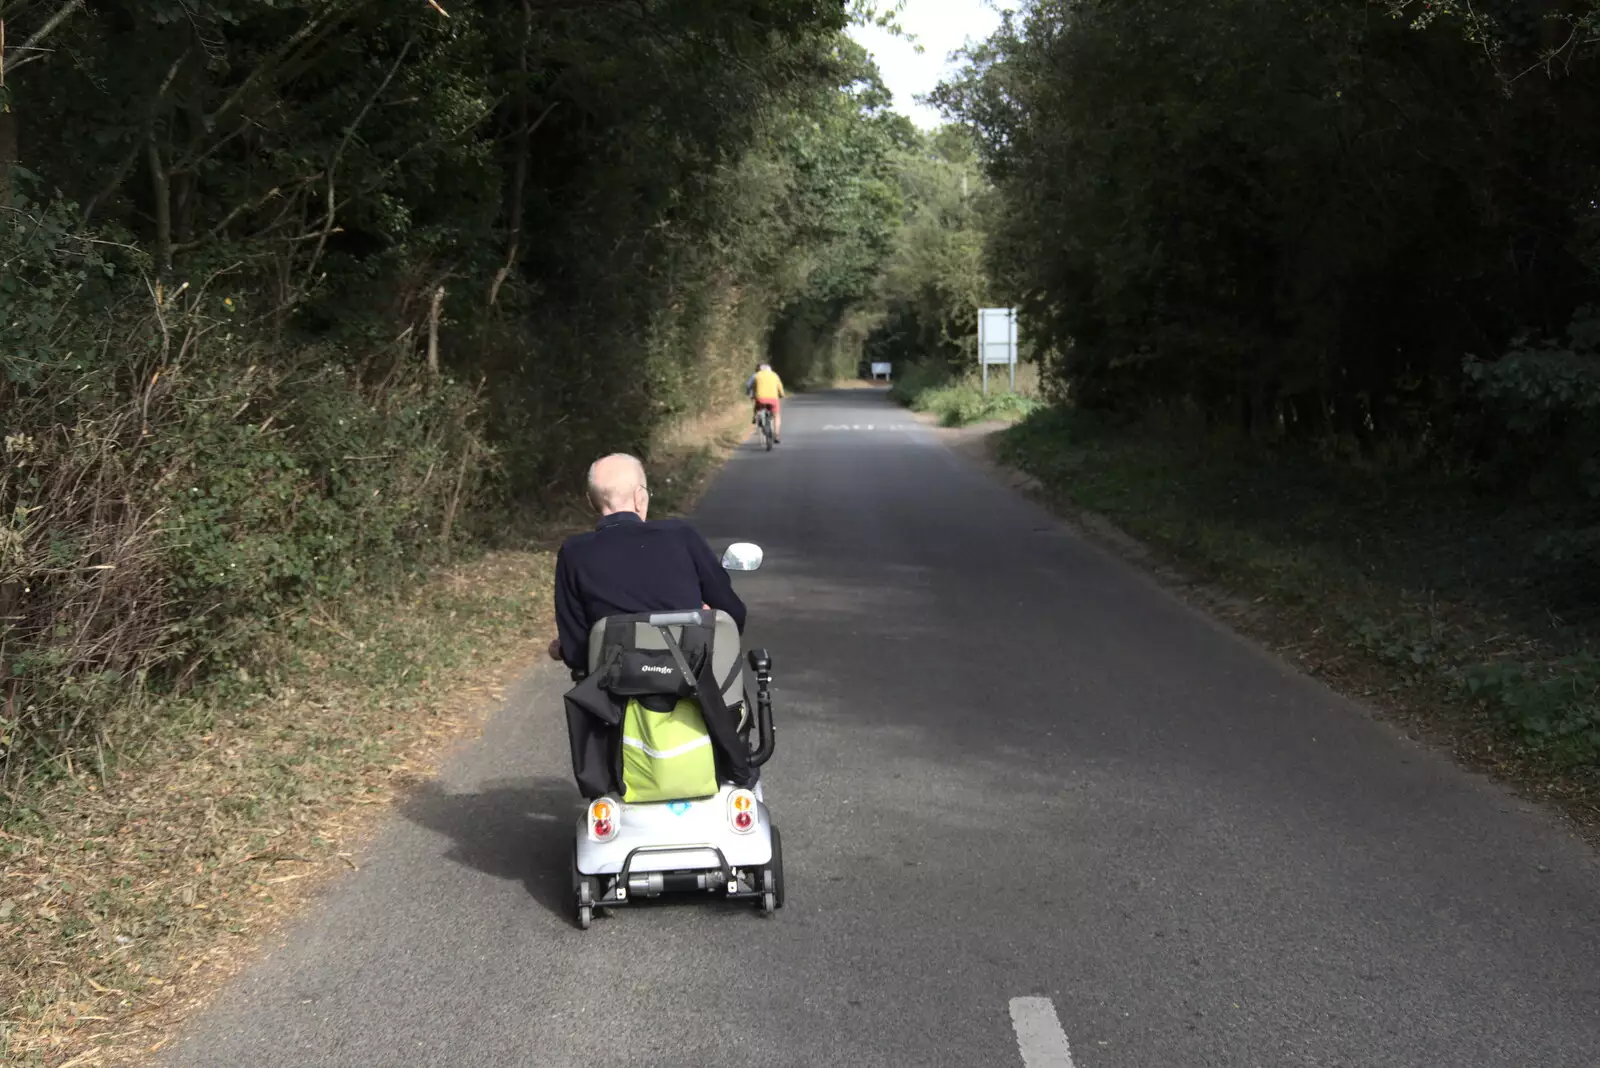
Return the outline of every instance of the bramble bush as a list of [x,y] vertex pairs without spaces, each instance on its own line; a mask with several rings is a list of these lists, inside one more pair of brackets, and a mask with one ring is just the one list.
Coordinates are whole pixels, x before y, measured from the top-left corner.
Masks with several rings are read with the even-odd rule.
[[327,352],[270,342],[219,286],[152,286],[137,253],[71,230],[63,208],[43,209],[24,202],[0,216],[0,405],[5,452],[0,463],[0,568],[0,761],[19,771],[35,758],[110,739],[131,696],[177,685],[217,666],[258,672],[262,638],[292,605],[427,565],[450,552],[444,529],[479,485],[467,458],[484,454],[472,392],[415,371],[370,384]]

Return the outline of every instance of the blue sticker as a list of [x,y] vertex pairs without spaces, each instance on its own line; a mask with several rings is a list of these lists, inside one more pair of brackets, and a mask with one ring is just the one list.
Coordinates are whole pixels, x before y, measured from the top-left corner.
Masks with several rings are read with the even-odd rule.
[[689,810],[690,804],[686,801],[675,801],[668,803],[668,808],[676,815],[681,816]]

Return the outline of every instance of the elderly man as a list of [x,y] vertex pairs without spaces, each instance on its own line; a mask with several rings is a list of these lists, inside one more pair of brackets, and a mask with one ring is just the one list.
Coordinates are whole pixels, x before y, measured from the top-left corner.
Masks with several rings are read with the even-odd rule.
[[747,611],[713,550],[693,527],[680,520],[647,521],[649,494],[643,465],[636,457],[614,453],[595,462],[588,472],[588,497],[601,517],[593,531],[570,536],[558,552],[555,582],[555,600],[558,637],[549,644],[549,655],[576,671],[587,671],[588,632],[595,622],[610,615],[709,608],[726,611],[743,631]]

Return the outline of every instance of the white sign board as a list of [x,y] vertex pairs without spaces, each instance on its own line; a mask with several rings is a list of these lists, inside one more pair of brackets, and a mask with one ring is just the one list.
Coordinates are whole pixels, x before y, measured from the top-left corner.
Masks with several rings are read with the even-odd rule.
[[1018,338],[1016,310],[1012,308],[987,308],[979,310],[978,329],[978,340],[980,360],[985,365],[1008,365],[1017,363]]
[[979,310],[978,327],[978,353],[983,379],[983,393],[988,393],[988,368],[992,365],[1004,365],[1010,367],[1011,389],[1015,390],[1015,376],[1018,359],[1018,337],[1016,308],[985,308]]
[[881,376],[886,379],[891,378],[891,363],[887,362],[873,362],[870,369],[872,378],[876,379]]

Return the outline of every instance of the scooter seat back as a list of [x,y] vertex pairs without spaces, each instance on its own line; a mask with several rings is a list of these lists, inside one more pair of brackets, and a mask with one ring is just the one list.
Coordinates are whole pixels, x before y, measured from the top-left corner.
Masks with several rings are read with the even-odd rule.
[[[705,624],[715,621],[711,644],[711,671],[722,692],[724,704],[731,709],[746,702],[747,688],[741,646],[741,637],[737,624],[729,614],[720,610],[701,610],[694,613]],[[620,617],[607,617],[596,622],[590,630],[588,648],[588,671],[591,675],[600,669],[605,650],[608,625],[614,619],[620,618],[631,621],[633,646],[639,650],[664,651],[668,646],[660,627],[650,622],[650,614],[643,613]],[[683,641],[684,625],[676,624],[666,628],[681,645]],[[689,613],[673,613],[681,617]]]

